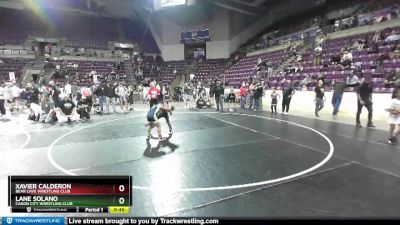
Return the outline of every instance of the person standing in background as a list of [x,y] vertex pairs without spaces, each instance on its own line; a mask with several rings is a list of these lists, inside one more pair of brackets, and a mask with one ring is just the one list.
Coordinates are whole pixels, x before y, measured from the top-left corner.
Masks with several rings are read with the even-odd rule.
[[75,82],[72,84],[71,91],[72,99],[75,103],[76,99],[77,93],[78,92],[78,88]]
[[400,89],[396,88],[393,93],[393,97],[394,96],[391,100],[390,104],[386,111],[390,113],[388,123],[389,121],[389,136],[388,143],[391,144],[396,144],[398,143],[397,138],[396,138],[400,131],[400,130],[395,131],[396,125],[400,127]]
[[236,94],[233,88],[234,87],[231,87],[230,92],[228,95],[229,107],[229,111],[236,111]]
[[11,108],[11,112],[18,111],[19,109],[19,99],[21,92],[21,90],[17,87],[15,83],[12,83],[12,85],[10,89],[11,97],[12,97]]
[[113,88],[112,88],[110,83],[107,83],[105,87],[104,88],[104,94],[106,97],[106,108],[108,115],[110,112],[110,104],[112,105],[113,109],[113,113],[117,112],[116,111],[115,94],[115,92]]
[[0,114],[1,112],[0,118],[2,118],[6,116],[5,103],[5,90],[4,86],[5,87],[4,83],[0,83]]
[[134,111],[133,105],[134,103],[134,88],[130,86],[128,88],[128,99],[129,107],[129,111]]
[[247,92],[246,85],[243,81],[241,88],[240,89],[239,96],[240,94],[240,105],[241,109],[245,109],[246,100]]
[[141,84],[138,85],[138,90],[139,98],[142,102],[143,104],[145,101],[143,91],[143,85]]
[[283,94],[282,105],[282,113],[287,113],[289,112],[289,108],[291,100],[292,97],[295,92],[295,89],[292,84],[290,80],[288,80],[287,83],[287,87],[282,90]]
[[42,110],[40,105],[39,104],[39,90],[35,88],[32,87],[32,84],[28,83],[26,89],[27,103],[29,104],[30,110],[30,114],[29,118],[32,120],[37,121],[39,121],[41,113]]
[[192,93],[190,84],[186,81],[185,82],[183,86],[183,91],[184,95],[183,93],[184,106],[185,104],[184,108],[188,108],[189,107],[188,104],[189,99],[190,101],[190,96]]
[[357,89],[357,99],[358,107],[356,117],[356,127],[362,127],[361,123],[360,122],[360,116],[362,109],[365,105],[368,111],[368,122],[367,127],[371,128],[375,127],[372,122],[372,115],[373,111],[372,104],[373,106],[372,97],[373,88],[371,82],[370,84],[371,78],[367,76],[361,84]]
[[216,86],[216,84],[215,80],[211,80],[210,86],[209,97],[209,98],[211,102],[211,104],[214,104],[214,98]]
[[100,84],[100,85],[97,86],[93,93],[96,95],[99,101],[100,112],[101,114],[103,113],[104,103],[106,102],[106,98],[104,90],[104,86]]
[[69,83],[68,81],[67,81],[64,87],[64,94],[67,95],[72,99],[72,87]]
[[53,82],[55,81],[50,81],[49,84],[50,85],[52,90],[51,89],[51,94],[54,104],[55,108],[57,108],[59,104],[60,101],[59,96],[61,92],[59,87]]
[[119,99],[119,103],[122,111],[124,111],[124,108],[128,109],[127,98],[126,98],[128,91],[126,87],[121,83],[119,83],[119,84],[115,90],[115,92]]
[[249,86],[249,98],[250,104],[249,109],[253,109],[254,101],[254,93],[255,85],[254,81],[251,81],[250,85]]
[[224,88],[221,82],[219,81],[217,81],[217,83],[215,91],[215,98],[217,109],[216,111],[220,111],[223,112],[224,93]]
[[319,81],[317,86],[315,88],[315,101],[314,99],[315,105],[315,116],[318,117],[319,117],[319,112],[324,106],[325,97],[324,93],[323,82],[321,81]]
[[336,116],[339,111],[339,109],[342,99],[344,90],[347,88],[347,84],[344,82],[338,82],[334,81],[334,86],[333,84],[334,91],[331,102],[333,106],[334,110],[333,111],[333,115]]
[[280,95],[276,92],[276,88],[273,88],[273,90],[271,94],[271,114],[275,112],[276,115],[277,112],[277,106],[278,98],[280,98]]
[[261,84],[262,83],[258,81],[254,87],[254,111],[261,110],[261,106],[260,102],[262,99],[263,92],[263,88]]
[[150,99],[150,108],[154,107],[153,106],[158,104],[158,100],[160,95],[160,90],[153,84],[151,84],[151,87],[147,94],[147,95]]

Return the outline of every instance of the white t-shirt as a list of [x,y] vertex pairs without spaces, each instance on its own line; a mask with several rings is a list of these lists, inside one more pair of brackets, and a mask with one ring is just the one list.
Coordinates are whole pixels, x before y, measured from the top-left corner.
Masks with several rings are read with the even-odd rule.
[[[400,124],[400,114],[394,114],[390,113],[389,116],[389,121],[388,119],[389,124]],[[388,109],[396,109],[400,110],[400,100],[396,99],[398,98],[395,98],[391,99]]]
[[116,94],[119,96],[125,96],[127,95],[127,91],[124,86],[118,86],[116,89]]
[[343,61],[346,60],[350,60],[351,62],[353,58],[352,53],[349,52],[349,53],[343,55]]
[[71,94],[72,92],[72,86],[70,84],[66,84],[68,85],[65,85],[64,90],[67,95]]
[[12,86],[11,89],[11,94],[12,98],[16,98],[20,96],[20,89],[18,87],[14,86]]
[[396,41],[400,39],[400,35],[396,34],[392,34],[388,36],[385,40],[387,42],[392,41]]

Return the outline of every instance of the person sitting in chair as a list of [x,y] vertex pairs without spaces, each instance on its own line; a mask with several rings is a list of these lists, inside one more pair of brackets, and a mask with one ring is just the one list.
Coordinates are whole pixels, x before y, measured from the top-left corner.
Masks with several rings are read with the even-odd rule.
[[201,97],[197,100],[196,105],[196,107],[199,109],[201,109],[205,107],[206,105],[206,101]]

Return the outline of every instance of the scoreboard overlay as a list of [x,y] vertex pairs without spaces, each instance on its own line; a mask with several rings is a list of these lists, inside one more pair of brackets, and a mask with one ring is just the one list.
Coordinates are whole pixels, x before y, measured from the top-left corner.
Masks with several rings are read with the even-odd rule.
[[13,213],[25,213],[29,212],[36,213],[58,213],[63,212],[74,213],[127,213],[132,203],[132,176],[9,176],[8,179],[9,184],[8,189],[9,196],[8,205]]

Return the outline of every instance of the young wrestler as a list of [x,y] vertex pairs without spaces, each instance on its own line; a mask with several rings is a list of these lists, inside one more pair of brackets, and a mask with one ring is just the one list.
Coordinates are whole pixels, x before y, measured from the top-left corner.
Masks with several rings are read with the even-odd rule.
[[152,128],[157,127],[157,132],[159,137],[159,141],[163,141],[165,140],[162,136],[161,132],[161,128],[159,120],[161,118],[165,118],[169,127],[169,134],[172,134],[172,127],[169,120],[169,116],[168,113],[172,114],[173,109],[174,111],[174,106],[169,106],[168,103],[164,105],[156,105],[150,108],[150,109],[147,115],[147,122],[148,120],[147,127],[147,140],[149,140],[151,136],[150,132]]

